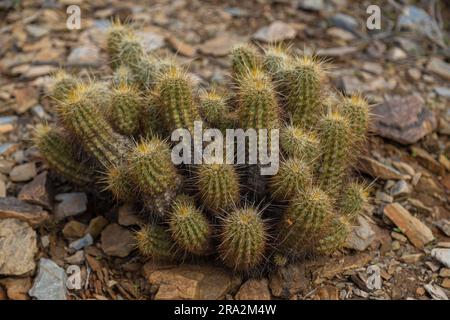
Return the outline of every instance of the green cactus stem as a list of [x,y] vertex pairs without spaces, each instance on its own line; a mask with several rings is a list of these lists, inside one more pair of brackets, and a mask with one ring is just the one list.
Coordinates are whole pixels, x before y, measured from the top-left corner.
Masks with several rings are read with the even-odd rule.
[[241,44],[232,48],[230,55],[231,61],[231,65],[233,77],[237,80],[244,75],[250,70],[256,69],[262,67],[262,58],[260,54],[257,49],[253,46],[248,44]]
[[145,257],[157,261],[172,261],[176,259],[176,254],[174,251],[173,243],[168,232],[162,226],[155,224],[148,224],[140,226],[142,227],[134,234],[135,244],[140,254]]
[[136,134],[140,128],[140,114],[142,101],[138,89],[125,83],[121,83],[113,88],[111,96],[111,106],[109,114],[113,127],[118,133],[129,136]]
[[308,188],[312,185],[312,171],[307,163],[297,158],[289,158],[281,163],[277,174],[271,177],[269,181],[269,188],[274,199],[281,200],[288,200],[292,199],[300,192]]
[[340,202],[340,211],[346,218],[349,222],[354,223],[362,212],[364,208],[368,202],[368,193],[367,188],[365,185],[355,182],[350,182],[345,188],[342,195]]
[[287,157],[295,157],[301,159],[307,163],[314,163],[320,159],[320,143],[318,138],[316,134],[312,132],[308,132],[299,127],[295,126],[288,126],[281,129],[280,136],[280,142],[281,148],[284,153]]

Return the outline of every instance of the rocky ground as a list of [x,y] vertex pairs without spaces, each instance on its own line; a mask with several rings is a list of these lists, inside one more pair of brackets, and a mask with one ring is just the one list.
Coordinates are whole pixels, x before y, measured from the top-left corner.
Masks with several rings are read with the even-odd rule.
[[[159,0],[129,5],[117,0],[109,1],[58,0],[0,1],[0,299],[287,299],[448,299],[450,295],[450,64],[449,36],[450,6],[449,1],[413,1],[381,1],[315,0],[291,1],[281,0],[237,1]],[[142,260],[134,251],[131,235],[140,218],[127,205],[107,211],[88,194],[57,179],[49,172],[30,142],[32,130],[36,123],[54,120],[49,99],[44,96],[50,74],[63,65],[76,73],[102,76],[109,73],[104,46],[105,31],[112,16],[129,17],[138,25],[148,51],[178,53],[178,59],[188,63],[205,84],[226,82],[228,62],[225,56],[233,44],[251,40],[263,46],[272,41],[290,41],[295,51],[315,51],[330,62],[329,82],[345,93],[360,91],[373,103],[374,125],[364,155],[356,169],[373,187],[371,204],[348,239],[346,249],[332,256],[290,265],[268,275],[249,279],[229,272],[209,262],[192,265],[158,265]],[[381,30],[368,31],[366,27],[366,7],[378,3],[382,13]],[[66,26],[66,7],[73,4],[81,7],[81,30],[68,30]],[[81,273],[81,289],[65,289],[65,279],[73,273],[73,266],[79,266]]]

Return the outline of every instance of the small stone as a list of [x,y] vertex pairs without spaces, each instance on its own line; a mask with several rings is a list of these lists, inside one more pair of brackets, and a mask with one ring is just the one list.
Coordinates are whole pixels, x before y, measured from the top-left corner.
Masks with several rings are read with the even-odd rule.
[[41,258],[39,262],[39,269],[38,274],[34,281],[33,287],[28,291],[29,295],[38,299],[39,300],[66,300],[66,275],[65,270],[59,267],[56,263],[49,259]]
[[37,25],[29,24],[25,26],[26,31],[33,37],[35,38],[39,38],[45,35],[49,32],[49,29],[46,27],[41,26]]
[[87,226],[86,225],[75,220],[72,220],[65,225],[62,231],[63,235],[67,238],[72,239],[77,239],[83,237],[86,231]]
[[398,161],[393,161],[392,163],[393,167],[394,167],[401,172],[411,176],[414,176],[416,173],[413,167],[406,163]]
[[100,62],[99,49],[92,45],[87,45],[89,46],[84,46],[73,48],[69,55],[67,59],[67,63],[74,66],[84,65],[88,65],[93,66],[98,65]]
[[11,155],[14,152],[18,149],[19,145],[15,143],[6,143],[0,145],[0,155],[7,156]]
[[327,285],[329,286],[322,287],[318,290],[317,295],[318,296],[320,300],[339,300],[338,293],[338,289],[334,286]]
[[367,298],[369,297],[369,293],[366,292],[357,288],[355,289],[353,290],[355,291],[353,291],[355,295],[363,298]]
[[354,249],[359,251],[363,251],[375,240],[376,234],[372,229],[369,222],[363,217],[359,215],[358,220],[359,226],[353,228],[346,240],[346,244],[345,244],[347,248]]
[[179,39],[174,36],[169,36],[168,41],[177,53],[189,57],[194,57],[196,54],[196,48],[186,43]]
[[93,238],[90,234],[86,234],[85,236],[69,244],[69,248],[73,250],[73,251],[77,251],[89,246],[93,244],[94,243]]
[[422,287],[418,287],[416,290],[416,295],[419,296],[423,296],[425,293],[425,289]]
[[68,217],[77,215],[82,213],[87,210],[87,197],[85,193],[62,193],[55,196],[55,200],[61,203],[57,203],[55,207],[55,215],[57,219],[61,220]]
[[198,47],[201,52],[207,55],[218,56],[224,56],[228,54],[232,48],[234,46],[247,40],[234,34],[223,32],[216,37],[206,41]]
[[416,263],[421,260],[421,259],[423,256],[422,252],[417,254],[403,254],[400,258],[400,260],[406,263],[411,263],[409,264]]
[[41,236],[41,244],[43,248],[47,248],[48,247],[50,243],[50,239],[48,235],[44,235],[46,236]]
[[100,235],[103,230],[108,224],[109,223],[107,219],[102,216],[98,216],[98,217],[92,219],[89,223],[89,225],[86,231],[89,234],[95,239]]
[[436,57],[432,57],[427,66],[427,70],[440,76],[445,79],[450,80],[450,64],[445,62],[441,59]]
[[0,179],[0,198],[2,198],[6,197],[7,191],[6,185],[4,181]]
[[[358,47],[352,46],[340,46],[342,47],[337,47],[321,49],[317,50],[317,55],[323,57],[336,57],[344,55],[350,55],[359,51],[360,50]],[[360,81],[355,79],[357,78],[351,79],[345,79],[345,75],[342,81],[343,81],[342,85],[346,92],[347,93],[352,93],[356,92],[355,87],[359,82]],[[348,81],[346,83],[346,80],[350,80]]]
[[393,48],[391,48],[387,53],[387,59],[394,61],[402,60],[403,59],[407,58],[407,54],[402,49],[395,47]]
[[44,65],[40,66],[30,66],[22,75],[23,77],[28,79],[32,79],[48,75],[58,70],[57,67],[48,65]]
[[425,263],[429,268],[432,272],[436,272],[440,269],[440,265],[434,262],[430,261],[426,261]]
[[27,223],[16,219],[0,219],[0,275],[22,275],[32,271],[35,269],[34,257],[38,250],[37,246],[36,233]]
[[441,284],[441,285],[443,288],[450,289],[450,279],[448,278],[444,278]]
[[16,128],[15,127],[18,117],[16,116],[6,116],[4,117],[0,117],[0,133],[4,134],[12,131]]
[[436,129],[437,125],[437,121],[433,113],[426,108],[423,99],[417,95],[403,96],[405,97],[397,96],[390,98],[383,103],[378,105],[373,108],[374,120],[374,129],[377,134],[385,138],[393,140],[402,144],[413,144]]
[[405,183],[407,182],[403,180],[399,180],[393,187],[391,190],[391,194],[394,198],[398,198],[400,197],[409,195],[411,193],[412,189],[408,183]]
[[84,263],[85,259],[85,255],[83,251],[81,250],[77,252],[71,256],[65,258],[65,261],[70,264],[73,265],[80,265]]
[[431,155],[425,150],[421,148],[414,146],[412,148],[411,146],[412,155],[418,160],[420,164],[432,172],[441,175],[443,175],[443,168],[438,161],[435,160],[432,155]]
[[245,282],[240,288],[238,292],[236,293],[235,298],[237,300],[270,300],[271,298],[270,292],[268,286],[268,280],[264,278],[259,280],[255,279],[250,279]]
[[392,250],[395,251],[399,250],[401,247],[401,245],[399,241],[396,240],[392,242],[391,247]]
[[435,222],[435,224],[446,236],[450,237],[450,221],[446,219],[442,219],[440,220]]
[[295,38],[297,31],[291,26],[281,21],[274,21],[268,26],[263,27],[256,32],[252,37],[256,40],[268,43],[272,43],[281,41]]
[[441,268],[440,273],[439,271],[439,276],[445,278],[450,278],[450,268]]
[[141,221],[141,219],[135,214],[135,210],[132,204],[125,204],[118,209],[118,223],[123,226],[129,226],[138,225]]
[[24,186],[22,188],[18,196],[18,199],[29,203],[39,205],[47,209],[51,209],[52,204],[51,203],[51,199],[48,188],[47,179],[47,170],[38,175],[30,182]]
[[431,251],[431,256],[433,257],[444,265],[445,267],[450,268],[450,249],[446,249],[436,248]]
[[102,249],[107,255],[121,257],[125,257],[129,255],[131,251],[135,248],[132,233],[128,230],[124,228],[117,224],[111,224],[105,228],[101,234]]
[[39,206],[26,203],[13,197],[6,197],[4,198],[0,198],[0,219],[12,218],[24,221],[31,225],[33,227],[37,226],[41,224],[49,218],[48,212],[44,210]]
[[425,289],[432,298],[434,300],[448,300],[448,298],[445,292],[439,287],[435,285],[429,284],[428,284],[424,286]]
[[436,245],[436,247],[446,248],[450,248],[450,242],[438,242]]
[[308,282],[306,275],[305,266],[302,264],[289,264],[281,268],[280,268],[270,276],[269,283],[270,288],[273,295],[277,297],[285,298],[289,298],[295,294],[303,292],[307,288]]
[[348,15],[341,13],[337,13],[331,17],[331,23],[335,26],[351,32],[355,32],[358,27],[358,21],[354,18]]
[[12,169],[15,163],[9,160],[0,159],[0,173],[5,174],[9,174]]
[[165,41],[164,36],[161,35],[157,33],[149,31],[142,31],[136,33],[141,40],[141,42],[145,52],[150,52],[158,49],[163,47],[165,45]]
[[324,7],[324,1],[322,0],[299,0],[298,3],[298,8],[309,11],[321,11]]
[[392,203],[393,201],[393,197],[389,195],[384,192],[378,190],[376,193],[376,199],[383,202],[388,203]]
[[374,159],[367,157],[361,157],[358,164],[358,168],[365,173],[373,177],[382,179],[387,180],[391,179],[398,180],[402,179],[406,180],[410,177],[402,174],[395,169],[384,164]]
[[397,203],[393,203],[388,205],[384,209],[384,214],[406,235],[413,245],[420,249],[424,249],[424,246],[435,239],[431,230],[424,224],[418,219],[412,216],[401,204]]
[[14,97],[15,95],[15,99],[17,107],[16,106],[15,110],[17,113],[22,114],[32,107],[38,104],[38,96],[39,94],[37,89],[33,87],[29,86],[28,87],[20,88],[16,88],[13,92]]
[[[383,67],[381,64],[373,62],[368,62],[368,61],[363,63],[362,68],[363,70],[373,74],[376,75],[381,75],[383,72]],[[340,28],[339,30],[341,30]],[[351,34],[350,32],[349,34]]]
[[449,171],[450,171],[450,160],[443,154],[441,154],[438,159],[440,164],[445,167],[446,170]]
[[391,232],[391,236],[392,238],[401,242],[406,243],[408,240],[405,236],[397,232],[393,232],[395,231]]
[[2,279],[0,280],[0,284],[4,286],[6,289],[8,298],[12,300],[29,300],[28,294],[27,293],[28,291],[31,287],[31,279],[28,277],[24,278],[8,278]]
[[446,98],[450,98],[450,88],[444,87],[435,87],[433,90],[435,91],[437,95]]
[[33,163],[27,163],[19,165],[14,167],[9,174],[11,181],[16,182],[23,182],[28,181],[35,177],[37,173],[35,163],[31,162]]
[[332,28],[327,29],[326,34],[334,38],[346,41],[350,41],[355,39],[355,38],[354,34],[351,33],[340,28],[334,27],[330,27]]
[[410,79],[414,81],[419,81],[421,77],[421,71],[418,69],[414,68],[410,68],[407,70],[407,74]]

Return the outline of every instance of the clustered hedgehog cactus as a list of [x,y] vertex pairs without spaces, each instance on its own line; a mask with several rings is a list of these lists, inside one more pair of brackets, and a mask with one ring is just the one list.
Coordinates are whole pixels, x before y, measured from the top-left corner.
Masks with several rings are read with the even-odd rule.
[[[189,72],[172,58],[162,59],[146,54],[139,39],[129,26],[114,23],[109,33],[106,45],[114,72],[111,79],[83,81],[62,71],[57,74],[50,93],[55,102],[58,119],[55,127],[38,126],[35,136],[35,143],[49,167],[74,184],[97,190],[116,202],[133,203],[148,220],[135,232],[136,248],[143,257],[165,261],[182,261],[191,257],[213,256],[235,271],[250,272],[271,265],[279,266],[311,254],[329,254],[343,247],[351,225],[362,211],[368,199],[367,187],[349,179],[352,161],[365,136],[369,122],[369,108],[365,99],[360,96],[329,98],[324,82],[326,73],[317,57],[306,55],[294,56],[281,46],[270,47],[263,53],[251,45],[239,45],[230,54],[233,79],[228,92],[223,88],[200,89]],[[184,127],[192,132],[196,120],[205,120],[206,127],[220,129],[280,129],[280,166],[277,174],[262,180],[256,172],[262,164],[238,167],[232,164],[205,163],[175,166],[170,157],[171,144],[168,138],[173,130]],[[258,206],[251,199],[262,199]]]

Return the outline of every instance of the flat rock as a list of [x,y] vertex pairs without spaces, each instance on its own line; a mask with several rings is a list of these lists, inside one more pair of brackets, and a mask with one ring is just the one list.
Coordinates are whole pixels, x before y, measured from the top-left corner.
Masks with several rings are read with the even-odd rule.
[[31,287],[31,279],[28,277],[24,278],[10,278],[0,279],[0,284],[6,288],[6,293],[9,299],[14,300],[29,300],[28,291]]
[[218,267],[205,265],[182,265],[174,267],[164,267],[162,268],[156,267],[151,263],[147,263],[144,267],[144,275],[150,284],[158,287],[155,297],[156,300],[191,300],[195,299],[202,300],[212,300],[223,299],[228,292],[236,286],[236,281],[230,273],[226,269]]
[[29,291],[29,295],[38,299],[39,300],[66,300],[66,275],[65,270],[58,266],[56,263],[49,259],[41,258],[39,262],[39,268],[38,273],[34,281],[33,286]]
[[107,255],[121,257],[127,257],[134,248],[134,242],[133,237],[131,231],[124,228],[117,224],[109,224],[103,231],[101,235],[102,249]]
[[319,11],[323,9],[324,7],[324,1],[322,0],[299,0],[297,6],[299,8],[308,11]]
[[412,192],[412,188],[411,187],[407,182],[403,180],[399,180],[399,181],[395,183],[395,184],[391,189],[391,195],[396,198],[403,197],[408,195]]
[[358,220],[359,226],[353,227],[346,240],[346,244],[344,245],[348,248],[353,249],[360,251],[363,251],[375,240],[376,236],[375,232],[373,231],[369,222],[363,217],[359,215]]
[[269,285],[271,291],[274,296],[282,298],[289,298],[298,293],[302,293],[307,287],[309,283],[306,274],[306,265],[299,263],[297,264],[290,264],[286,266],[280,268],[271,275]]
[[35,269],[34,257],[38,250],[37,247],[36,232],[25,222],[15,219],[0,219],[0,275],[22,275],[32,271]]
[[80,250],[70,256],[65,258],[65,261],[70,264],[75,265],[79,265],[83,264],[85,260],[85,256],[84,251]]
[[198,49],[203,53],[208,55],[217,56],[224,56],[228,54],[232,48],[234,46],[238,44],[246,41],[246,39],[231,33],[223,32],[214,38],[208,40],[199,46]]
[[419,147],[413,146],[411,149],[413,156],[418,160],[421,165],[432,172],[437,174],[439,175],[443,175],[445,170],[437,160],[433,158],[434,157],[425,150]]
[[417,95],[411,95],[409,96],[396,96],[389,99],[383,103],[378,105],[373,108],[374,120],[374,132],[381,136],[406,145],[415,143],[422,138],[437,128],[437,121],[433,113],[426,108],[423,99]]
[[92,219],[89,223],[86,233],[90,234],[94,239],[98,237],[106,226],[109,224],[108,220],[102,216],[98,216],[98,217]]
[[295,38],[297,31],[291,26],[281,21],[274,21],[268,26],[263,27],[256,32],[252,37],[253,39],[268,43],[272,43],[281,41]]
[[449,300],[446,294],[443,290],[443,289],[436,285],[434,285],[430,283],[431,284],[426,284],[424,287],[433,300]]
[[435,222],[435,224],[446,236],[450,237],[450,221],[446,219],[442,219],[440,220]]
[[87,234],[81,238],[72,242],[69,244],[69,248],[73,251],[77,251],[89,246],[93,244],[94,243],[93,238],[89,233]]
[[366,157],[360,157],[358,164],[358,168],[363,172],[371,176],[372,177],[381,179],[386,180],[392,180],[409,179],[410,177],[401,173],[397,170],[378,161],[372,158]]
[[26,163],[14,167],[9,174],[11,181],[18,182],[23,182],[28,181],[35,177],[37,173],[35,163]]
[[427,70],[448,80],[450,80],[450,64],[445,62],[441,59],[436,57],[432,57],[427,65]]
[[47,209],[51,209],[51,199],[50,194],[48,189],[47,176],[47,170],[38,175],[30,182],[24,186],[22,188],[18,196],[18,199],[29,203],[39,205]]
[[62,231],[62,232],[65,237],[71,239],[77,239],[83,237],[86,231],[87,227],[86,225],[82,223],[75,220],[74,220],[67,222]]
[[262,279],[250,279],[245,282],[240,288],[238,292],[236,293],[235,298],[237,300],[270,300],[271,296],[268,285],[268,280],[264,278]]
[[118,209],[118,223],[123,226],[129,226],[138,225],[142,220],[137,216],[134,208],[133,205],[129,204],[125,204]]
[[314,272],[316,279],[316,284],[318,279],[331,279],[337,275],[346,271],[360,268],[364,266],[370,262],[372,258],[371,254],[365,253],[361,253],[359,254],[350,256],[346,256],[336,261],[328,261],[323,267],[319,268]]
[[450,268],[450,249],[449,249],[436,248],[431,251],[432,258],[433,257],[444,265],[445,267]]
[[38,104],[38,96],[39,94],[37,89],[33,87],[29,86],[22,88],[16,88],[13,92],[14,97],[15,95],[16,105],[17,105],[15,109],[16,113],[22,114],[32,107]]
[[388,205],[384,209],[384,214],[406,235],[413,245],[420,249],[424,249],[424,246],[435,239],[431,230],[424,224],[418,219],[412,216],[401,204],[397,203],[393,203]]
[[48,212],[44,210],[39,206],[30,204],[12,197],[6,197],[4,198],[0,198],[0,219],[12,218],[24,221],[35,227],[41,224],[49,218]]
[[73,48],[69,55],[67,59],[67,63],[71,65],[87,65],[94,66],[100,63],[99,49],[95,46],[91,45],[83,46]]
[[55,205],[55,215],[57,219],[61,220],[68,217],[77,215],[82,213],[86,211],[87,207],[87,197],[85,193],[62,193],[55,196],[55,200],[60,202]]

